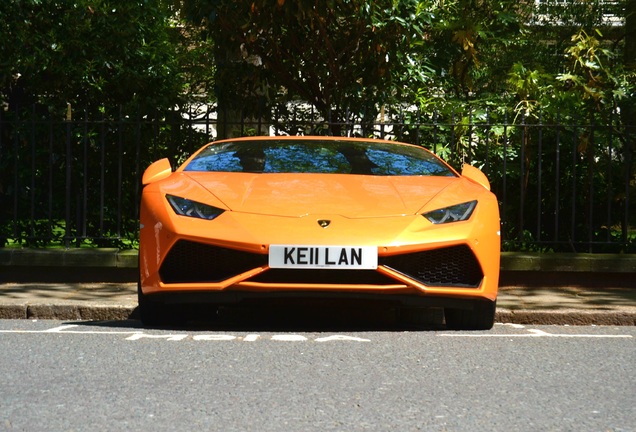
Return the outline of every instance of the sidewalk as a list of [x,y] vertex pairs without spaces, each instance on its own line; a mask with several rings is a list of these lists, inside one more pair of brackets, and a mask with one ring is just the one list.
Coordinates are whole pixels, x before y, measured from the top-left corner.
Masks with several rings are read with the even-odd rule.
[[[544,288],[528,287],[501,287],[498,300],[497,322],[529,324],[584,325],[636,325],[636,290],[623,288],[594,289],[577,287]],[[136,290],[136,283],[111,283],[5,283],[0,285],[0,319],[48,319],[71,320],[120,320],[136,318],[135,309],[137,305]]]
[[[628,256],[553,255],[549,259],[535,255],[503,254],[497,314],[497,322],[524,324],[588,325],[636,325],[636,257]],[[118,320],[136,318],[136,256],[127,251],[122,259],[117,251],[63,251],[56,254],[49,251],[29,251],[9,252],[0,250],[0,319]]]

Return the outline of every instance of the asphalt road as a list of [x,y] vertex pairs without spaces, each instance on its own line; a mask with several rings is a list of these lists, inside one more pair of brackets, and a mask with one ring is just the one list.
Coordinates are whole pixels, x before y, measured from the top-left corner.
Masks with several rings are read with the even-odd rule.
[[636,327],[577,327],[498,325],[490,332],[454,332],[436,329],[411,331],[390,326],[373,329],[322,325],[311,330],[273,325],[207,325],[177,329],[143,329],[137,321],[83,322],[4,320],[0,322],[0,431],[119,431],[123,430],[160,431],[397,431],[636,431]]

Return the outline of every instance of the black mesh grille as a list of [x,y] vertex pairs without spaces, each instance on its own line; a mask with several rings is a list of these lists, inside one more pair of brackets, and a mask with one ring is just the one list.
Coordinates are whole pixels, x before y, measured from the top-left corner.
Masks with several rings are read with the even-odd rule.
[[267,256],[188,241],[181,240],[176,243],[169,252],[159,271],[161,279],[164,283],[218,282],[252,269],[266,265],[268,260]]
[[431,286],[449,286],[478,287],[483,279],[483,273],[477,260],[470,248],[466,244],[452,247],[380,258],[379,264],[386,266],[422,283]]

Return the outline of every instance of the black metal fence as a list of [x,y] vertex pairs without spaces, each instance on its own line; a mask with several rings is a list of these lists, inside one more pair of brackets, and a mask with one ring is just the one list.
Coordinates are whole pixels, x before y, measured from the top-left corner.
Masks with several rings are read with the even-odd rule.
[[[475,164],[486,173],[500,202],[503,250],[594,252],[636,252],[636,181],[633,163],[636,132],[611,120],[606,125],[569,121],[544,122],[540,119],[509,118],[471,111],[444,116],[404,109],[387,113],[371,122],[325,122],[306,110],[265,120],[227,122],[227,115],[222,126],[231,135],[326,134],[373,136],[420,144],[438,153],[458,169],[463,162]],[[141,189],[140,178],[146,166],[158,158],[169,157],[175,166],[194,150],[217,136],[217,116],[210,112],[188,115],[169,113],[159,119],[133,118],[125,115],[93,117],[83,114],[54,119],[33,109],[27,113],[0,112],[0,246],[136,247],[138,235],[138,206]]]

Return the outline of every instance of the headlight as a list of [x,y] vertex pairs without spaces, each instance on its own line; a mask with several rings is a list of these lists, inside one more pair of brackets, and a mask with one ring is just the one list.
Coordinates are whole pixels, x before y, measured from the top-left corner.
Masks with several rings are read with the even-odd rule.
[[468,202],[444,208],[436,210],[423,214],[424,217],[434,224],[441,224],[468,220],[472,214],[477,204],[477,200]]
[[179,215],[203,219],[210,220],[214,219],[225,211],[223,210],[212,206],[187,199],[171,195],[166,195],[166,198],[175,212]]

